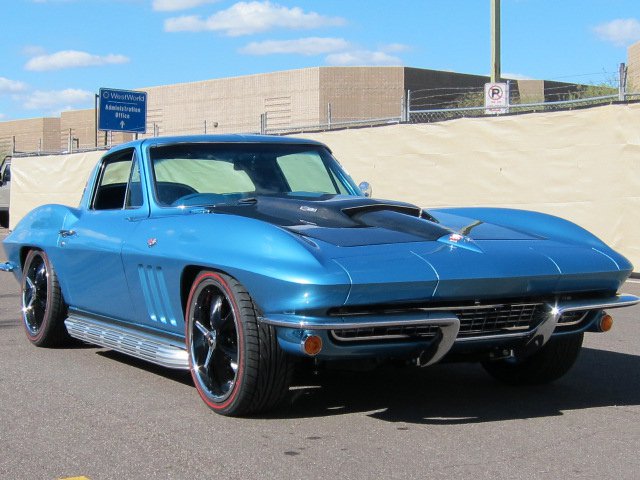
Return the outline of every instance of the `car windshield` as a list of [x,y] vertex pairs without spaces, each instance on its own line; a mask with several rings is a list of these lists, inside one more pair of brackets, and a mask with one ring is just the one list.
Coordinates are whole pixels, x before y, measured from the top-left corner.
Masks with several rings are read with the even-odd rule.
[[212,205],[231,202],[260,195],[303,195],[307,196],[336,195],[357,195],[357,188],[325,147],[312,145],[242,143],[180,143],[182,144],[155,146],[149,150],[155,182],[155,192],[158,203],[165,206]]

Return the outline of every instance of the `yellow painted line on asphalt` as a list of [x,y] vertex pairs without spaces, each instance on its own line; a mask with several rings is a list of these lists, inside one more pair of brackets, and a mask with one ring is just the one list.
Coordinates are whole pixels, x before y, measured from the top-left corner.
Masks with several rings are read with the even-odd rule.
[[90,480],[89,477],[83,476],[77,476],[75,477],[67,477],[61,478],[58,480]]

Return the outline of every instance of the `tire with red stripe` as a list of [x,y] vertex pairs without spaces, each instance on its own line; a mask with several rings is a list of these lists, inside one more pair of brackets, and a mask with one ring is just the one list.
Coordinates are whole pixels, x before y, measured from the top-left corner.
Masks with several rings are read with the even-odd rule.
[[247,415],[266,411],[275,407],[286,397],[291,377],[291,363],[279,346],[274,327],[260,323],[257,319],[256,307],[248,293],[240,283],[228,275],[211,271],[201,271],[191,286],[185,314],[185,330],[190,369],[195,386],[203,401],[213,410],[221,414],[231,416]]

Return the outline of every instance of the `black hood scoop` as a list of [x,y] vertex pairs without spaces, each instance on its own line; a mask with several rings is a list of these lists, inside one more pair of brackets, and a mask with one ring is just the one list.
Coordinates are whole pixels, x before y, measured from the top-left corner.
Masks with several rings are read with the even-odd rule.
[[453,232],[436,223],[434,219],[416,206],[407,203],[379,200],[362,197],[353,197],[333,195],[323,195],[317,197],[295,196],[280,197],[272,196],[258,196],[248,202],[248,198],[237,204],[227,204],[216,206],[212,210],[217,213],[225,213],[253,218],[286,228],[296,233],[340,246],[350,246],[393,243],[432,241]]

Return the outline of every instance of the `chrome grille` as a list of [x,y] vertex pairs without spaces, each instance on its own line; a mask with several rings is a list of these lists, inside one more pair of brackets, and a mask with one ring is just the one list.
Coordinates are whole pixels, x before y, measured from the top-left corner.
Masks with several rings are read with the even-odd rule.
[[537,304],[511,304],[470,307],[450,310],[460,319],[460,329],[458,337],[471,337],[489,335],[496,335],[502,333],[513,333],[532,329],[541,321],[545,311],[544,303]]
[[373,327],[353,329],[333,330],[331,332],[333,338],[339,341],[347,341],[386,340],[420,338],[430,338],[435,336],[439,330],[439,326],[429,325],[408,325],[404,326],[391,326]]
[[[470,307],[438,307],[437,310],[442,310],[454,313],[460,319],[460,329],[457,338],[464,338],[525,332],[534,329],[542,320],[547,308],[541,302],[532,304],[517,304],[481,305]],[[426,339],[434,337],[440,328],[433,325],[409,325],[403,326],[388,326],[335,330],[330,331],[335,340],[345,342],[383,340]],[[428,308],[424,311],[436,310]]]
[[590,311],[569,311],[571,312],[566,312],[562,314],[558,321],[558,326],[572,326],[580,324],[584,319],[589,312]]

